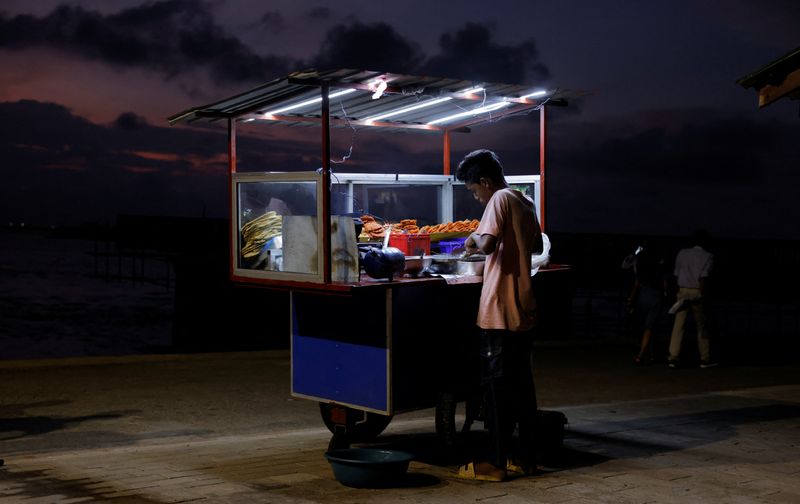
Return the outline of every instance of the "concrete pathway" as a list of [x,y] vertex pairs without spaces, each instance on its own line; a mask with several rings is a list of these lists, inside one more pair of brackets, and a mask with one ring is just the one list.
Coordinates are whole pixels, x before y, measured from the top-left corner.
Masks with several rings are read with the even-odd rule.
[[[468,502],[668,503],[689,502],[752,503],[800,503],[800,375],[794,366],[697,370],[638,369],[627,367],[615,375],[600,365],[582,367],[582,391],[574,376],[575,348],[542,350],[563,357],[539,368],[544,407],[564,412],[570,420],[564,449],[540,474],[499,484],[466,482],[452,478],[454,467],[441,462],[434,447],[433,416],[430,410],[397,416],[376,443],[415,453],[408,477],[393,489],[371,490],[347,488],[336,481],[323,454],[330,436],[321,424],[314,403],[288,400],[285,387],[288,375],[286,352],[137,357],[62,361],[19,361],[0,364],[0,450],[7,463],[0,470],[0,503],[60,503],[83,502],[154,503],[200,502],[217,503],[439,503]],[[272,376],[278,383],[271,392],[250,393],[247,386],[234,393],[219,382],[229,374],[242,381]],[[654,398],[644,400],[628,380],[651,385]],[[207,390],[202,378],[214,369],[218,389]],[[157,388],[165,373],[183,384]],[[214,420],[203,416],[214,403],[224,410]],[[557,397],[559,376],[563,388],[571,384],[574,394]],[[713,384],[714,391],[698,385],[696,392],[685,392],[692,382]],[[597,377],[611,375],[621,382],[604,382]],[[231,425],[226,425],[224,408],[230,408]],[[264,404],[242,406],[255,398]],[[745,386],[745,374],[755,386]],[[114,391],[126,382],[129,389]]]

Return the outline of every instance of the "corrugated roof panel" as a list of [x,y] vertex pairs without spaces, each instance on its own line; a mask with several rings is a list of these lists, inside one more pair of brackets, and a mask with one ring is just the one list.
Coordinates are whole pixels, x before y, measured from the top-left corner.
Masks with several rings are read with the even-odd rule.
[[[488,121],[505,110],[533,110],[545,101],[564,96],[560,91],[550,91],[545,97],[518,102],[519,97],[535,91],[537,87],[498,83],[481,83],[458,79],[404,75],[364,70],[346,69],[297,72],[250,90],[207,105],[192,108],[169,118],[170,123],[203,119],[238,118],[258,118],[259,114],[274,111],[320,97],[319,86],[324,82],[329,82],[331,94],[350,88],[355,91],[330,100],[330,114],[333,119],[361,122],[367,119],[443,97],[452,98],[427,107],[419,108],[378,120],[382,129],[402,131],[410,125],[425,125],[437,119],[509,99],[518,100],[511,105],[501,107],[492,114],[484,114],[477,116]],[[281,113],[272,122],[294,125],[302,123],[319,124],[320,104],[316,102]],[[383,78],[389,87],[380,99],[372,99],[373,92],[367,85],[379,77]],[[475,124],[476,116],[469,115],[431,130],[456,127],[465,122]],[[452,96],[474,86],[481,86],[485,90],[468,96]]]

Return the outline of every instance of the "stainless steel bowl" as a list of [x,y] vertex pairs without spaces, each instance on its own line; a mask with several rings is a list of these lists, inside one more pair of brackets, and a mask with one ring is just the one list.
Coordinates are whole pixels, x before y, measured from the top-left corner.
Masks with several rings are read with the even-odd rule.
[[432,262],[429,268],[430,272],[436,274],[468,275],[477,276],[482,276],[485,264],[485,255],[472,255],[467,257],[461,258],[459,256],[442,254],[431,256]]
[[410,276],[415,277],[425,270],[431,265],[432,259],[430,256],[405,256],[405,263],[404,274]]
[[484,271],[485,259],[481,260],[460,260],[456,261],[456,274],[463,275],[482,276]]

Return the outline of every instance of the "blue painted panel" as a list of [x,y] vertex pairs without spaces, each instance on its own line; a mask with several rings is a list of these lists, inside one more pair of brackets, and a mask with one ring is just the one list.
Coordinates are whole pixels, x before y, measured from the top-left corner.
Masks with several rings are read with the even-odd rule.
[[292,297],[292,389],[295,393],[382,411],[388,411],[390,402],[387,396],[388,372],[385,326],[385,302],[383,296],[373,296],[366,298],[323,296],[307,293],[293,292]]
[[384,411],[388,410],[386,349],[369,346],[359,345],[321,338],[293,335],[292,348],[293,371],[292,382],[293,391],[297,393]]

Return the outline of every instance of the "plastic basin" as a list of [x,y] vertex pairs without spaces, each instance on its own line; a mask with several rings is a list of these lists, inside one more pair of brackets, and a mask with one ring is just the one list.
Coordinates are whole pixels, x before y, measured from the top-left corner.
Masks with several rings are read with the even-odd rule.
[[325,455],[331,465],[335,478],[345,486],[360,488],[383,488],[395,486],[403,483],[410,462],[413,458],[412,454],[394,450],[359,448],[352,448],[329,451]]

